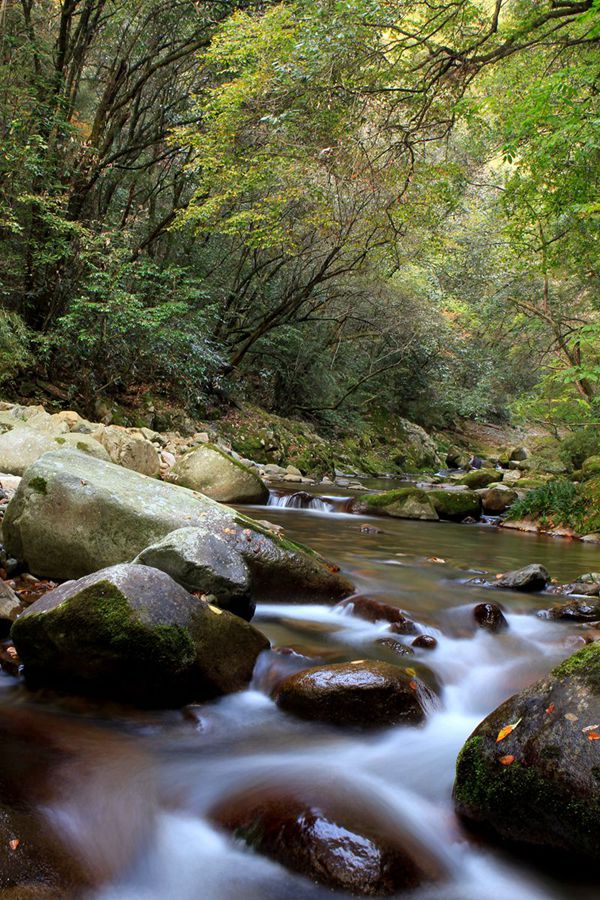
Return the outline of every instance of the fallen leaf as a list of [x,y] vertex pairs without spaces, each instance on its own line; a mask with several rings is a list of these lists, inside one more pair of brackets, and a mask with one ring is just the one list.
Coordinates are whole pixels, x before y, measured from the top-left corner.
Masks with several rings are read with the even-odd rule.
[[415,669],[411,667],[407,667],[409,668],[405,668],[405,670],[406,674],[412,677],[416,677],[417,673]]
[[575,722],[578,721],[578,716],[572,713],[568,713],[563,717],[567,720],[571,722]]
[[555,711],[555,705],[556,704],[552,703],[546,708],[545,713],[548,715]]
[[585,733],[595,731],[599,728],[600,728],[600,725],[596,724],[583,727],[582,732]]
[[508,725],[504,727],[500,730],[496,739],[497,743],[503,740],[519,725],[523,718],[519,718],[516,722]]
[[592,741],[599,740],[600,740],[600,733],[596,731],[591,731],[587,733],[588,740]]
[[439,564],[445,564],[446,560],[442,558],[434,556],[427,558],[427,562],[428,561]]
[[502,765],[506,766],[510,765],[514,762],[515,758],[513,755],[505,755],[499,759],[499,761]]
[[20,843],[21,843],[19,839],[13,839],[9,841],[9,848],[13,851],[14,851],[19,847]]
[[409,684],[410,689],[414,691],[418,690],[417,689],[417,682],[415,681],[411,681]]

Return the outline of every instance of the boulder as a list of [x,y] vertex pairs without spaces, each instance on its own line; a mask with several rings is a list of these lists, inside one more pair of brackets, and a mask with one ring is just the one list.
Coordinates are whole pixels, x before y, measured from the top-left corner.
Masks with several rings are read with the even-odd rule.
[[338,605],[338,609],[346,609],[355,616],[372,623],[384,621],[394,624],[396,633],[411,634],[416,633],[416,626],[406,615],[403,611],[396,607],[363,595],[359,595],[344,600]]
[[437,647],[438,643],[437,639],[430,635],[421,634],[416,637],[412,642],[412,646],[421,649],[433,650]]
[[154,445],[139,435],[129,433],[124,427],[112,426],[100,426],[93,436],[106,450],[112,462],[131,470],[152,477],[158,476],[160,472],[160,457]]
[[0,579],[0,639],[6,638],[10,631],[11,627],[17,616],[24,608],[18,596],[12,588]]
[[309,600],[335,601],[353,592],[352,584],[339,574],[339,570],[308,549],[293,543],[235,511],[202,495],[72,451],[47,454],[29,468],[5,513],[3,532],[7,553],[27,563],[29,570],[37,576],[60,579],[77,578],[105,567],[129,561],[170,533],[183,527],[197,527],[207,535],[220,535],[241,554],[251,573],[253,593],[265,598],[302,602]]
[[110,457],[107,451],[101,443],[90,435],[85,433],[72,432],[60,435],[54,439],[56,449],[71,449],[86,453],[99,459],[109,462]]
[[484,513],[491,515],[500,515],[506,511],[518,498],[517,492],[505,487],[494,487],[485,490],[481,497]]
[[596,863],[600,862],[600,787],[598,758],[600,742],[600,644],[590,644],[557,667],[551,675],[512,697],[490,714],[475,730],[464,745],[458,758],[454,794],[457,812],[465,819],[510,841],[554,851],[564,851],[570,861],[583,857]]
[[25,425],[18,425],[0,435],[0,471],[13,475],[22,476],[25,470],[39,459],[45,453],[58,447],[50,435],[40,432]]
[[155,567],[166,573],[186,589],[214,596],[215,604],[249,620],[254,612],[255,605],[251,598],[251,576],[242,554],[221,535],[192,526],[171,532],[161,540],[142,551],[133,563]]
[[30,606],[13,625],[11,636],[22,663],[27,684],[30,688],[51,687],[70,693],[88,694],[151,707],[176,706],[240,690],[250,681],[257,655],[270,645],[263,635],[241,619],[193,596],[164,573],[149,567],[129,564],[110,567],[50,591]]
[[174,483],[201,492],[215,500],[222,502],[249,503],[265,503],[269,495],[268,488],[254,472],[213,444],[205,444],[192,449],[177,461],[169,473],[168,479]]
[[498,481],[499,473],[497,469],[480,468],[469,472],[460,478],[458,483],[474,490],[487,487],[491,483]]
[[440,518],[455,521],[461,521],[467,517],[478,519],[481,511],[481,500],[475,492],[468,490],[429,490],[427,494]]
[[27,425],[32,428],[51,437],[56,437],[69,432],[69,426],[59,414],[52,415],[44,411],[40,411],[31,416],[27,420]]
[[361,513],[386,515],[391,517],[422,520],[437,521],[439,517],[428,492],[412,487],[407,487],[381,493],[368,495],[352,504],[353,511]]
[[531,454],[529,450],[525,446],[521,446],[513,449],[510,453],[510,461],[520,461],[527,460]]
[[444,874],[444,866],[402,822],[398,822],[382,809],[377,809],[371,798],[352,785],[351,789],[342,784],[337,785],[316,776],[309,785],[290,780],[276,782],[272,777],[258,786],[242,789],[220,801],[209,813],[209,817],[219,826],[243,841],[256,851],[264,854],[290,869],[345,895],[382,896],[413,889],[424,882],[438,881]]
[[463,469],[468,466],[472,455],[468,451],[456,446],[451,446],[447,452],[446,457],[446,464],[449,468],[458,469]]
[[493,633],[497,633],[508,628],[508,623],[502,611],[498,605],[493,603],[480,603],[474,607],[473,612],[474,619],[479,627]]
[[587,599],[574,600],[559,604],[547,610],[542,610],[537,614],[542,618],[557,620],[574,621],[578,622],[595,621],[600,620],[600,598],[596,597],[591,597]]
[[316,720],[342,726],[377,727],[404,724],[418,724],[425,719],[425,706],[429,698],[433,696],[425,684],[390,663],[359,660],[352,662],[320,666],[302,671],[284,680],[276,691],[276,701],[279,707],[304,719]]
[[582,464],[581,469],[582,478],[585,480],[594,476],[600,475],[600,455],[588,457]]
[[532,564],[505,574],[494,583],[497,588],[526,592],[531,592],[542,591],[550,581],[550,575],[544,566],[537,564]]

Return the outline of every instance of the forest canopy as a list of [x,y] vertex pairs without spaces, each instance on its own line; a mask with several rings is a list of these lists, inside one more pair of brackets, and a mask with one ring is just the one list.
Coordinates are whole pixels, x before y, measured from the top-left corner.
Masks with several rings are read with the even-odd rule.
[[276,412],[332,422],[359,417],[374,407],[438,426],[463,417],[502,420],[509,416],[561,423],[600,420],[600,303],[598,292],[600,0],[449,0],[303,0],[299,2],[193,2],[189,0],[9,0],[0,5],[0,376],[5,386],[22,379],[58,380],[83,407],[102,395],[121,399],[151,389],[199,413],[230,397],[250,400]]

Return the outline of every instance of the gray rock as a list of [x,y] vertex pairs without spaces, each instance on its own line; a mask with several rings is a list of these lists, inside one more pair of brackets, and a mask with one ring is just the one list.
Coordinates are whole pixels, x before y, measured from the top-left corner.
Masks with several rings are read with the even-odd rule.
[[111,458],[103,445],[90,435],[85,433],[70,432],[54,438],[55,445],[56,449],[71,449],[86,453],[99,459],[109,462]]
[[42,433],[25,425],[19,425],[0,435],[0,471],[13,475],[22,476],[25,470],[47,452],[56,448],[57,446],[50,435]]
[[12,624],[18,615],[24,608],[18,596],[12,588],[0,579],[0,638],[4,638],[8,636]]
[[323,602],[338,600],[352,592],[352,584],[339,574],[339,570],[311,551],[274,534],[251,519],[202,495],[72,451],[48,453],[29,468],[5,514],[3,530],[7,553],[27,563],[30,571],[39,576],[61,579],[77,578],[108,566],[129,561],[176,529],[194,526],[209,534],[221,536],[242,555],[251,573],[253,591],[256,596],[296,602],[319,599]]
[[153,477],[159,476],[160,468],[160,459],[157,451],[153,444],[139,435],[129,433],[126,429],[119,426],[100,426],[93,436],[101,443],[106,450],[112,462],[139,473]]
[[492,515],[500,515],[506,511],[517,499],[517,492],[505,487],[491,487],[482,493],[482,502],[484,513]]
[[142,551],[133,562],[157,568],[171,576],[176,582],[190,591],[197,591],[214,596],[219,607],[227,609],[250,620],[254,611],[254,603],[250,600],[251,592],[250,573],[241,553],[230,544],[222,535],[211,533],[201,528],[189,527],[173,531],[160,541]]
[[89,694],[147,706],[175,706],[239,690],[250,681],[257,655],[269,646],[268,640],[248,623],[193,596],[164,573],[146,566],[118,565],[56,588],[31,605],[12,626],[12,638],[23,665],[27,684],[33,689],[48,686],[71,693]]
[[524,446],[514,448],[511,452],[510,457],[510,461],[520,461],[527,460],[531,455],[530,451]]
[[169,480],[176,484],[201,492],[205,495],[221,502],[264,503],[268,497],[268,490],[259,477],[252,471],[213,444],[205,444],[197,447],[187,453],[176,462],[168,476]]
[[532,564],[519,569],[505,574],[494,583],[497,588],[526,592],[542,591],[550,581],[550,574],[544,566],[537,564]]

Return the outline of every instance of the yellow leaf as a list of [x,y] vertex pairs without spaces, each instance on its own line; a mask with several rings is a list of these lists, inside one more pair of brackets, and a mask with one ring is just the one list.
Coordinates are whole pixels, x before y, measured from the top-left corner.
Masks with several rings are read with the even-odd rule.
[[522,720],[522,717],[514,723],[508,725],[504,727],[500,730],[496,739],[497,743],[505,739],[508,735],[512,733]]

